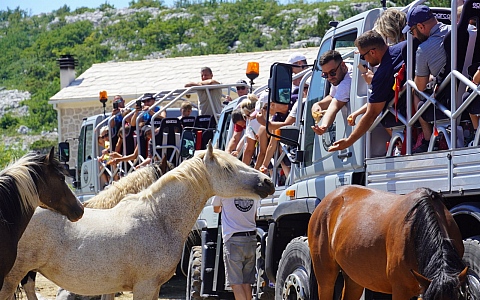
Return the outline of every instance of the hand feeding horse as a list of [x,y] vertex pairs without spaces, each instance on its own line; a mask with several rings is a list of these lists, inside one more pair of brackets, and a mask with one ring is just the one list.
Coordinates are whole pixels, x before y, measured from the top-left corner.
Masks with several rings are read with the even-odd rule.
[[17,255],[17,245],[31,218],[36,207],[40,205],[54,210],[68,217],[69,221],[77,221],[83,216],[83,206],[70,189],[65,181],[65,169],[54,157],[54,148],[52,148],[49,155],[39,155],[32,153],[27,154],[0,172],[0,289],[3,284],[4,278],[13,266]]
[[12,270],[5,279],[4,287],[0,292],[0,299],[7,299],[12,296],[19,281],[29,270],[36,269],[49,279],[61,287],[81,295],[93,295],[113,293],[119,291],[133,291],[134,299],[157,299],[161,285],[171,278],[180,259],[183,245],[199,214],[208,199],[214,195],[225,197],[246,197],[257,199],[274,193],[274,186],[269,177],[237,160],[229,154],[219,150],[213,150],[209,143],[207,150],[200,152],[160,178],[148,188],[137,194],[128,196],[112,209],[103,210],[93,209],[85,209],[84,217],[77,223],[66,222],[64,218],[47,210],[37,210],[19,245],[19,255]]
[[[83,206],[87,208],[108,209],[115,206],[128,194],[136,194],[148,187],[165,173],[174,168],[174,166],[164,157],[161,162],[148,165],[145,167],[138,169],[117,181],[115,181],[105,189],[92,198],[84,202]],[[38,300],[35,291],[35,284],[36,272],[31,271],[21,280],[21,284],[24,290],[28,300]],[[109,297],[113,299],[114,293]]]
[[406,195],[399,195],[358,186],[345,186],[337,189],[326,196],[316,208],[310,220],[308,230],[308,240],[320,299],[333,299],[336,277],[341,269],[344,280],[343,299],[360,299],[364,288],[392,295],[392,300],[403,300],[422,295],[424,300],[441,300],[466,299],[466,288],[467,268],[462,259],[464,250],[461,234],[452,216],[442,202],[441,195],[426,188],[420,188]]

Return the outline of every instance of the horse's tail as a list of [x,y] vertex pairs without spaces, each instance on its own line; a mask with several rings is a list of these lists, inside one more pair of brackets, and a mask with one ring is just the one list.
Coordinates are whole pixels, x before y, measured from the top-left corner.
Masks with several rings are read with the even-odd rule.
[[463,269],[465,265],[455,248],[452,242],[448,237],[444,237],[441,230],[440,221],[437,216],[436,210],[433,204],[436,201],[443,201],[442,195],[427,188],[419,190],[419,197],[415,204],[406,215],[405,220],[407,224],[411,221],[411,236],[413,237],[418,267],[421,274],[433,281],[424,295],[424,299],[437,299],[440,294],[448,299],[455,299],[454,294],[455,287],[458,287],[460,283],[458,277],[459,270]]

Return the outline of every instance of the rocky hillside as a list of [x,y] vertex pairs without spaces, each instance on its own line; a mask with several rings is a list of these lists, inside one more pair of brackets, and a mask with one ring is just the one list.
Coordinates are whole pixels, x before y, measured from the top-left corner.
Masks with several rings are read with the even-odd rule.
[[[128,8],[118,9],[106,3],[95,9],[83,7],[71,12],[68,5],[50,13],[32,16],[18,8],[0,12],[0,84],[0,133],[3,137],[7,148],[16,142],[17,148],[26,149],[33,139],[19,140],[18,136],[33,136],[37,139],[42,138],[46,132],[54,132],[57,123],[56,113],[48,102],[49,98],[60,90],[57,60],[62,54],[72,54],[78,59],[77,74],[81,74],[94,63],[131,60],[154,59],[169,57],[257,51],[303,47],[319,45],[322,35],[329,27],[329,20],[341,20],[378,4],[371,2],[352,3],[348,2],[324,2],[306,3],[301,1],[283,6],[274,0],[240,0],[236,2],[192,4],[187,4],[183,7],[167,8],[155,1],[151,1],[153,7],[137,7],[139,3]],[[50,134],[50,138],[55,138],[55,134]]]

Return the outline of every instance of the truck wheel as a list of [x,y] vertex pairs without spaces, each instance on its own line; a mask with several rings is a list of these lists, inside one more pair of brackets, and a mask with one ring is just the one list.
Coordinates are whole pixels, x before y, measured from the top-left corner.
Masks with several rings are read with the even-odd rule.
[[260,244],[256,250],[256,270],[257,278],[256,287],[256,291],[254,299],[269,300],[275,300],[275,290],[267,285],[268,279],[265,273],[265,260],[261,257],[260,250]]
[[463,241],[465,249],[463,259],[465,263],[469,266],[468,276],[469,292],[472,295],[480,295],[480,236],[476,236],[474,237],[470,237]]
[[318,299],[317,292],[317,285],[315,276],[313,272],[312,264],[308,244],[307,237],[297,237],[289,243],[283,252],[280,260],[276,278],[275,293],[275,299],[284,299],[309,300]]
[[187,279],[186,290],[186,299],[190,300],[203,299],[200,295],[201,283],[201,275],[202,253],[202,246],[193,246],[191,250],[189,259]]

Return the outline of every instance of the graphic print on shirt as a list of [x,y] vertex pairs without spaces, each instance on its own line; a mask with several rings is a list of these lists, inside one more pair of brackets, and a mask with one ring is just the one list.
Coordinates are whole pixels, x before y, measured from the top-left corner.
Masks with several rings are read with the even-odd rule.
[[254,200],[250,199],[235,199],[234,202],[237,209],[242,212],[247,212],[251,210],[254,204]]

